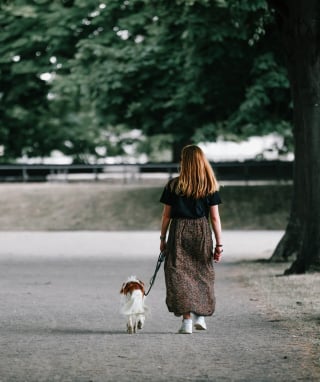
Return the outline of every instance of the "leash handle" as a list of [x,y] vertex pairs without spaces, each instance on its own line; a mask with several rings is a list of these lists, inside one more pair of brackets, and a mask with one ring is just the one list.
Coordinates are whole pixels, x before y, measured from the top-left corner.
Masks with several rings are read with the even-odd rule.
[[149,284],[150,284],[148,291],[145,293],[143,294],[146,296],[149,294],[152,287],[155,281],[156,277],[157,274],[161,266],[161,265],[165,258],[165,256],[164,252],[160,252],[160,254],[159,254],[156,266],[155,271],[153,275],[150,280]]

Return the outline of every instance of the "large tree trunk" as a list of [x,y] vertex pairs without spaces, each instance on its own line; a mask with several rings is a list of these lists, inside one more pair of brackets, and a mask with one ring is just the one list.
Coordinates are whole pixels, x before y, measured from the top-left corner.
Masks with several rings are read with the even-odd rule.
[[303,273],[309,271],[320,271],[320,123],[320,0],[270,0],[270,4],[275,7],[278,14],[277,20],[287,57],[287,62],[293,98],[294,110],[295,165],[294,170],[294,193],[291,216],[283,241],[282,253],[287,257],[291,253],[298,256],[286,273]]
[[295,206],[293,201],[291,209],[292,209],[291,213],[285,233],[276,247],[269,261],[272,262],[287,262],[296,260],[296,259],[301,248],[302,240],[300,220],[296,214],[295,216],[294,206]]
[[179,163],[181,158],[181,152],[184,146],[185,146],[192,143],[188,135],[188,137],[181,136],[176,138],[172,145],[172,159],[173,163]]

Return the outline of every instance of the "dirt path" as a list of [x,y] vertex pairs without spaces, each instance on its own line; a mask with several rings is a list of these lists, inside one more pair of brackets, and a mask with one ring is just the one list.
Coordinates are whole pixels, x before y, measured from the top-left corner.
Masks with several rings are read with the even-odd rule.
[[[118,315],[119,291],[122,281],[132,274],[136,274],[147,282],[153,272],[157,256],[141,254],[130,257],[112,252],[112,246],[105,248],[106,256],[100,256],[97,252],[64,257],[60,254],[43,255],[29,256],[24,254],[1,257],[2,247],[0,253],[0,382],[75,381],[79,382],[100,381],[231,381],[261,382],[286,381],[319,381],[320,369],[316,361],[314,352],[319,332],[311,339],[298,334],[298,327],[289,324],[266,303],[262,299],[264,295],[257,284],[262,276],[255,278],[256,265],[244,262],[241,256],[236,261],[236,253],[230,254],[230,260],[216,266],[217,280],[216,286],[217,304],[216,314],[207,320],[208,330],[190,335],[180,335],[176,333],[181,320],[168,313],[164,302],[165,294],[163,275],[161,270],[147,301],[151,311],[143,331],[136,335],[126,335],[124,319]],[[123,234],[122,240],[126,247],[130,246],[130,240]],[[267,249],[257,242],[260,254]],[[74,240],[75,251],[78,246]]]

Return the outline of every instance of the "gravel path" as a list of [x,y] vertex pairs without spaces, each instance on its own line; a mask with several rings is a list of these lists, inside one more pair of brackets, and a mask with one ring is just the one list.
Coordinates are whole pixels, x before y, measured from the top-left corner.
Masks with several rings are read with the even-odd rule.
[[[129,381],[244,381],[248,382],[277,381],[319,381],[319,370],[310,359],[310,344],[307,339],[298,338],[280,321],[272,319],[268,312],[260,308],[253,290],[241,281],[241,273],[246,268],[239,265],[239,261],[254,258],[253,251],[255,241],[255,256],[259,258],[267,253],[280,238],[281,232],[264,232],[226,232],[224,238],[228,244],[224,262],[216,266],[217,279],[216,284],[217,310],[214,316],[207,319],[208,330],[186,335],[176,334],[181,320],[168,313],[165,304],[165,290],[162,268],[147,301],[151,311],[143,330],[136,335],[128,335],[125,331],[125,320],[118,314],[120,285],[129,275],[135,274],[147,282],[152,276],[157,258],[158,234],[154,232],[136,233],[0,233],[0,382],[15,381],[35,382],[42,381],[50,382]],[[244,242],[251,243],[253,250],[243,254]]]

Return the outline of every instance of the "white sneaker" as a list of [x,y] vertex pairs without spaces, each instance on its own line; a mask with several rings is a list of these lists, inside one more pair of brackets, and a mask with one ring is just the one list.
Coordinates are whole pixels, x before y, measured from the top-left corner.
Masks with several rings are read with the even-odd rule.
[[192,334],[192,319],[183,319],[181,328],[180,328],[178,332],[181,334]]
[[198,330],[206,330],[207,328],[204,317],[202,316],[200,316],[194,315],[195,319],[194,327]]

